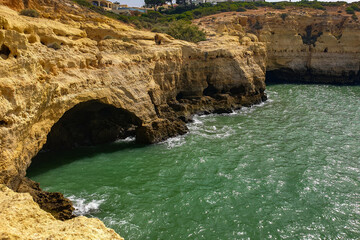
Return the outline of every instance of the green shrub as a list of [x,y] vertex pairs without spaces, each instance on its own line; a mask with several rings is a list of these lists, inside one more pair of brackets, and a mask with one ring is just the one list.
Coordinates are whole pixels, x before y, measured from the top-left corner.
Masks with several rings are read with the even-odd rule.
[[138,20],[136,19],[132,22],[136,27],[138,29],[142,29],[143,27],[142,23]]
[[172,23],[166,33],[177,39],[179,39],[191,42],[197,42],[206,40],[205,35],[206,34],[195,25],[190,24],[192,23],[185,21],[182,20]]
[[149,12],[146,16],[151,19],[154,19],[155,21],[162,17],[162,14],[160,12],[154,11],[149,11]]
[[195,17],[199,17],[203,14],[202,13],[201,11],[197,9],[198,10],[194,10],[193,13],[193,14]]
[[283,13],[279,16],[281,17],[284,22],[285,20],[288,15],[287,13]]
[[161,31],[159,28],[155,27],[151,29],[151,32],[155,32],[160,33]]
[[258,9],[255,5],[251,3],[252,4],[246,4],[245,7],[247,9],[254,9],[254,10]]
[[164,26],[158,25],[154,27],[150,30],[153,32],[162,33],[166,33],[168,31],[169,27],[168,26]]
[[352,19],[356,21],[357,19],[358,21],[358,18],[355,13],[352,15]]
[[275,3],[277,4],[274,4],[272,8],[277,9],[285,9],[285,6],[284,5],[280,3]]
[[124,15],[118,15],[117,19],[125,23],[129,23],[130,22],[129,17],[128,17]]
[[20,14],[20,15],[29,16],[27,17],[32,17],[36,18],[40,16],[40,15],[36,10],[32,9],[25,9],[21,11]]
[[89,1],[85,0],[72,0],[75,2],[79,4],[80,5],[87,7],[91,7],[92,5]]
[[239,12],[243,12],[247,11],[244,7],[240,7],[235,11]]
[[121,40],[125,42],[129,42],[132,40],[130,38],[126,37],[122,37]]
[[320,10],[326,10],[326,8],[319,3],[317,1],[316,3],[312,5],[312,8]]
[[55,42],[56,43],[49,44],[48,47],[54,49],[54,50],[58,50],[61,49],[61,45]]
[[355,4],[351,4],[350,7],[355,11],[360,11],[360,9],[358,5],[354,3]]
[[347,7],[346,10],[347,13],[350,14],[354,14],[355,12],[353,8],[351,7]]

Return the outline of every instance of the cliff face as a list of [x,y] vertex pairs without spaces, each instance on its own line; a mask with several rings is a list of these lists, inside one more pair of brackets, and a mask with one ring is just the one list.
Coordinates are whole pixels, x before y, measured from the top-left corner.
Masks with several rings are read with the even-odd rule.
[[[219,36],[209,41],[197,44],[174,40],[170,36],[161,35],[163,45],[156,45],[153,33],[137,30],[119,22],[101,17],[80,8],[69,1],[51,1],[39,3],[32,1],[27,4],[37,4],[41,17],[33,18],[22,16],[5,6],[0,6],[0,107],[0,182],[18,192],[29,192],[35,201],[44,209],[61,219],[71,218],[72,205],[58,193],[52,194],[42,192],[38,185],[25,178],[26,170],[31,163],[31,159],[44,147],[50,149],[102,143],[131,135],[136,136],[137,142],[150,143],[157,142],[176,135],[185,133],[187,129],[185,124],[191,114],[199,112],[227,112],[234,108],[261,102],[266,99],[265,92],[265,46],[254,39],[246,44],[241,44],[237,36]],[[3,208],[12,200],[8,196],[17,194],[2,187]],[[22,8],[21,2],[5,1],[14,9]],[[11,227],[21,229],[15,222]],[[89,219],[90,230],[94,227]],[[85,225],[88,220],[81,218]]]
[[[228,112],[232,109],[265,101],[265,73],[270,80],[333,83],[359,83],[359,23],[348,17],[336,14],[336,10],[327,14],[315,10],[309,13],[288,10],[272,12],[250,11],[244,14],[230,13],[207,17],[194,21],[208,32],[208,41],[195,44],[176,40],[161,34],[162,44],[156,46],[153,33],[136,30],[129,26],[87,11],[67,0],[37,1],[13,1],[3,0],[0,6],[0,107],[0,183],[20,193],[16,193],[3,186],[0,192],[0,214],[1,222],[8,221],[2,236],[15,238],[22,228],[16,221],[10,221],[11,212],[2,210],[18,198],[20,202],[32,207],[25,211],[38,213],[24,216],[31,219],[44,218],[48,225],[53,224],[79,232],[86,231],[82,228],[87,225],[89,230],[98,229],[97,236],[108,236],[113,233],[97,222],[84,218],[70,220],[72,227],[67,227],[36,207],[34,200],[46,211],[63,220],[73,218],[71,203],[59,193],[42,192],[38,185],[25,177],[32,158],[43,148],[50,149],[69,148],[80,145],[98,144],[133,135],[139,143],[152,143],[187,132],[186,123],[193,113]],[[18,11],[26,6],[40,10],[41,18],[33,18],[22,16],[7,6]],[[91,237],[79,233],[77,239]],[[13,232],[5,233],[7,228],[13,228]],[[36,231],[51,231],[37,228],[34,224]],[[94,235],[90,238],[102,239]]]
[[[234,108],[259,102],[264,98],[265,49],[262,43],[241,46],[236,37],[225,37],[198,45],[172,40],[163,35],[165,45],[155,45],[154,34],[135,30],[118,22],[107,20],[101,23],[86,22],[89,17],[76,21],[67,20],[63,23],[47,19],[22,17],[16,12],[4,7],[0,7],[1,18],[0,45],[5,49],[2,53],[0,73],[1,78],[0,87],[1,94],[0,129],[2,169],[0,181],[13,187],[18,184],[12,176],[24,176],[33,156],[42,148],[53,125],[69,110],[82,102],[97,101],[104,106],[111,105],[133,116],[128,123],[134,127],[139,142],[156,142],[177,134],[186,132],[186,125],[178,117],[185,118],[198,111],[228,110]],[[126,126],[117,126],[127,132]],[[54,50],[54,45],[60,46],[58,50]]]
[[329,8],[325,11],[321,10],[307,9],[298,9],[288,8],[284,10],[264,9],[264,8],[239,14],[229,13],[213,16],[198,20],[196,21],[206,28],[213,28],[214,23],[213,18],[216,18],[215,23],[222,25],[222,29],[215,29],[218,31],[224,31],[228,34],[232,34],[236,26],[237,28],[242,27],[246,32],[250,32],[256,35],[259,39],[259,41],[265,43],[267,48],[267,81],[288,82],[323,83],[344,84],[359,84],[360,46],[360,26],[359,21],[346,14],[343,6]]

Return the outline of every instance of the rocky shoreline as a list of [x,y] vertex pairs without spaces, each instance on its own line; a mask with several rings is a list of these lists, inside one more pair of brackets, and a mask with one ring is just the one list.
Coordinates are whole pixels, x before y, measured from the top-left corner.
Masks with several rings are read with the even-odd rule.
[[[29,1],[34,7],[42,11],[42,18],[36,19],[19,15],[16,10],[23,8],[20,2],[9,7],[0,5],[0,45],[2,49],[0,61],[0,124],[0,182],[4,196],[10,196],[28,199],[28,192],[42,209],[50,213],[58,220],[73,219],[71,202],[60,193],[48,193],[41,190],[38,184],[26,178],[26,171],[35,155],[42,149],[71,148],[82,145],[94,145],[132,136],[140,143],[151,144],[187,132],[186,124],[195,113],[224,113],[246,106],[250,106],[266,100],[265,79],[293,82],[359,84],[359,50],[360,26],[358,22],[345,17],[320,14],[317,10],[303,14],[293,11],[284,19],[279,16],[281,12],[262,13],[255,11],[242,14],[227,13],[195,20],[197,24],[207,32],[208,40],[197,44],[176,40],[161,34],[162,44],[158,46],[154,41],[155,33],[137,30],[120,22],[105,18],[81,8],[70,1],[54,1],[41,7],[37,1]],[[103,225],[97,234],[110,231]],[[0,229],[0,237],[7,236],[6,230]],[[54,43],[60,45],[59,49],[51,48]],[[54,222],[55,218],[48,218],[48,222]],[[4,214],[0,219],[6,221]]]

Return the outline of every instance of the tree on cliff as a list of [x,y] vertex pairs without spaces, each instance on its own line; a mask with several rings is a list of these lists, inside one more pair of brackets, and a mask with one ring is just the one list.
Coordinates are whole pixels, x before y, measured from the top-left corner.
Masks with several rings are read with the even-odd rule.
[[154,7],[154,10],[157,11],[157,7],[159,6],[163,6],[161,5],[165,4],[166,0],[145,0],[145,3],[147,6]]

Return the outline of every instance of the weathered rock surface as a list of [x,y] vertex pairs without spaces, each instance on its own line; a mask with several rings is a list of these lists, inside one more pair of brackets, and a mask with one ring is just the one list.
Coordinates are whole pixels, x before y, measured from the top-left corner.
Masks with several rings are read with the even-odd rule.
[[[62,222],[54,219],[49,213],[61,220],[72,218],[72,205],[59,193],[42,192],[38,185],[25,177],[32,158],[44,147],[49,149],[96,144],[136,135],[137,142],[154,143],[175,135],[187,133],[186,123],[194,113],[229,112],[233,109],[251,105],[265,100],[265,71],[269,78],[288,82],[359,83],[359,57],[360,39],[359,22],[342,15],[320,13],[314,10],[311,14],[287,10],[287,17],[281,17],[283,12],[260,13],[249,11],[244,14],[232,13],[209,17],[195,21],[208,32],[209,40],[196,44],[175,40],[169,36],[161,35],[162,43],[157,46],[154,40],[155,34],[136,30],[131,27],[87,11],[67,0],[39,1],[35,0],[23,1],[2,0],[2,4],[18,10],[28,7],[37,8],[42,16],[36,19],[19,15],[19,13],[0,4],[0,182],[20,193],[15,193],[2,185],[0,192],[0,203],[1,237],[15,239],[22,233],[27,233],[34,238],[60,239],[66,236],[71,239],[120,239],[115,233],[107,229],[98,220],[79,217]],[[47,212],[40,210],[35,201]]]
[[[252,38],[246,45],[240,43],[238,36],[222,36],[197,44],[175,40],[168,36],[162,35],[162,45],[155,45],[154,33],[136,30],[131,27],[116,21],[108,19],[82,9],[70,1],[27,1],[33,8],[37,8],[41,14],[40,18],[21,16],[15,11],[0,5],[0,182],[18,192],[29,192],[35,201],[44,209],[60,219],[71,218],[71,205],[59,194],[42,192],[38,185],[25,178],[26,172],[33,158],[44,146],[49,148],[68,147],[100,143],[135,134],[137,142],[150,143],[161,141],[169,137],[185,133],[187,129],[185,123],[192,114],[199,112],[225,112],[265,100],[265,64],[266,54],[265,45]],[[30,209],[23,209],[30,214],[23,217],[31,220],[24,222],[24,227],[19,223],[6,223],[5,227],[11,227],[8,233],[13,239],[31,222],[50,222],[54,225],[64,226],[34,207],[33,201]],[[102,239],[88,235],[105,228],[96,224],[97,220],[83,218],[67,220],[81,223],[72,225],[72,231],[80,233],[79,238],[69,235],[71,239]],[[16,197],[15,193],[3,188],[1,198],[0,212],[4,213],[4,221],[10,221],[3,208],[11,204],[9,195]],[[65,235],[55,232],[66,228],[59,228],[49,231],[34,224],[34,231],[44,231],[55,239]],[[5,1],[6,5],[18,10],[22,9],[21,1]],[[19,194],[19,198],[30,201],[29,195]],[[117,239],[108,237],[105,233],[103,239]],[[81,235],[86,227],[88,232]],[[32,216],[32,211],[39,212]],[[59,202],[53,199],[58,196]]]
[[114,239],[123,239],[116,234],[112,229],[108,229],[99,219],[82,217],[77,217],[73,219],[65,221],[56,220],[51,214],[44,211],[35,203],[29,193],[17,193],[11,190],[4,185],[0,184],[0,204],[1,208],[0,215],[0,239],[7,239],[11,240],[16,239],[77,239],[101,239],[105,240]]
[[[187,116],[199,111],[214,111],[218,108],[234,108],[259,102],[264,98],[265,49],[262,43],[255,42],[245,46],[240,45],[237,37],[228,36],[196,45],[181,41],[172,40],[165,45],[155,45],[153,33],[137,31],[121,23],[110,20],[94,23],[88,15],[83,17],[88,21],[79,21],[68,24],[53,20],[38,18],[22,17],[16,12],[1,6],[0,11],[3,21],[3,28],[0,32],[0,44],[10,50],[1,60],[0,104],[3,106],[0,111],[0,137],[2,149],[0,156],[2,160],[0,181],[16,190],[18,184],[13,176],[24,176],[33,156],[46,144],[46,137],[55,123],[69,110],[81,103],[95,101],[104,105],[110,105],[132,114],[138,128],[138,141],[149,143],[159,141],[186,131],[185,123],[178,117]],[[56,50],[51,47],[55,43],[62,47]],[[110,35],[115,39],[101,40]],[[215,101],[223,93],[222,101]],[[130,40],[123,41],[122,36]],[[211,87],[212,91],[207,91]]]
[[[267,9],[269,10],[260,9],[255,11],[248,11],[244,13],[233,13],[221,14],[197,20],[203,26],[225,34],[234,35],[241,29],[258,37],[259,41],[265,43],[267,48],[267,62],[266,60],[267,81],[288,82],[322,83],[341,84],[360,84],[360,68],[360,23],[345,12],[344,6],[329,8],[325,11],[312,9],[288,8],[284,10]],[[249,38],[241,35],[243,43],[249,42]]]

